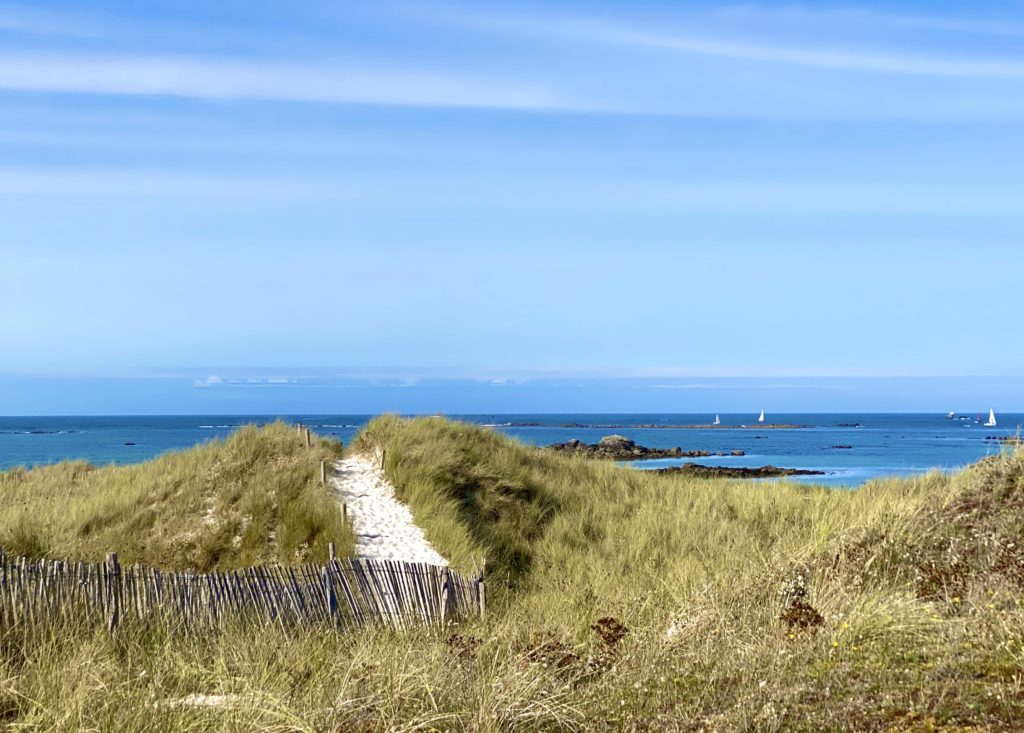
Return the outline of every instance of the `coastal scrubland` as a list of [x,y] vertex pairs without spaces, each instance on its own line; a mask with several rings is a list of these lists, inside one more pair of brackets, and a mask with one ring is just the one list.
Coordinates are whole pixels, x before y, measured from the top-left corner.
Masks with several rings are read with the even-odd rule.
[[0,544],[8,553],[42,557],[102,560],[106,552],[117,551],[123,563],[138,562],[166,568],[205,570],[241,567],[264,562],[291,563],[326,559],[328,542],[334,541],[343,553],[352,549],[353,537],[340,516],[336,500],[319,484],[320,460],[334,461],[342,451],[338,442],[320,438],[308,450],[294,427],[279,422],[262,427],[245,426],[224,440],[214,440],[185,451],[167,453],[151,461],[134,465],[98,467],[82,461],[68,461],[29,470],[21,468],[0,472]]
[[755,484],[651,474],[531,448],[480,427],[434,418],[407,420],[387,415],[370,423],[349,450],[383,452],[386,472],[436,548],[459,569],[472,571],[485,557],[490,601],[486,618],[449,627],[396,632],[380,629],[341,634],[325,629],[230,628],[217,634],[189,635],[169,628],[58,630],[40,623],[3,629],[0,713],[8,723],[41,729],[200,730],[586,730],[1011,731],[1024,719],[1024,451],[1009,450],[958,473],[872,482],[854,492],[780,483]]

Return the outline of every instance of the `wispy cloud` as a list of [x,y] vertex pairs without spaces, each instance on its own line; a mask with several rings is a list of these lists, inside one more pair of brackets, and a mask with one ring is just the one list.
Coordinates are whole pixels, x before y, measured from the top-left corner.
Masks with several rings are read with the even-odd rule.
[[21,7],[0,7],[0,31],[34,35],[56,35],[80,37],[89,37],[97,35],[100,29],[82,15],[59,14],[38,11],[34,9]]
[[[235,376],[231,377],[218,375],[210,375],[205,377],[196,379],[191,383],[194,388],[201,388],[276,387],[294,385],[315,385],[322,382],[314,378],[306,377],[293,378],[281,376]],[[173,375],[166,378],[175,378]]]
[[224,385],[224,378],[218,375],[210,375],[204,378],[196,379],[193,383],[193,387],[200,388],[206,388]]
[[789,5],[782,7],[772,7],[750,3],[725,7],[717,14],[725,19],[758,22],[777,20],[787,23],[799,22],[816,24],[819,28],[849,28],[851,24],[868,29],[900,28],[961,34],[1016,37],[1024,35],[1024,24],[1004,19],[981,19],[977,17],[926,15],[898,12],[882,12],[872,9],[848,7],[816,7],[804,5]]
[[[918,31],[955,31],[1007,35],[1024,34],[1024,26],[1007,22],[893,14],[859,10],[739,5],[701,14],[679,12],[677,22],[655,26],[637,13],[614,19],[552,13],[514,14],[412,9],[400,14],[407,21],[439,24],[467,32],[527,37],[552,41],[554,56],[508,57],[508,42],[477,53],[469,66],[460,53],[449,54],[448,62],[431,69],[404,49],[394,49],[393,62],[382,66],[356,56],[323,61],[297,61],[290,51],[270,45],[255,55],[182,55],[184,33],[161,54],[107,53],[59,48],[0,52],[0,91],[127,96],[164,96],[197,99],[624,114],[767,117],[920,118],[1019,117],[1022,112],[1014,91],[1024,79],[1024,54],[997,57],[969,45],[931,44],[916,52],[905,50]],[[5,15],[0,8],[0,29],[6,23],[17,32],[61,28],[66,19],[21,13]],[[87,18],[83,27],[130,26],[138,20]],[[910,29],[898,38],[869,32],[881,26]],[[551,58],[575,60],[563,65],[544,62]],[[888,37],[888,45],[878,46],[877,36]],[[992,83],[980,90],[972,86],[979,81]],[[143,24],[142,36],[157,32]],[[848,74],[849,84],[832,77]],[[714,85],[700,82],[711,74]]]
[[183,172],[154,168],[147,169],[107,167],[103,168],[0,167],[0,194],[11,195],[137,196],[146,197],[176,196],[193,197],[224,196],[226,192],[235,197],[287,197],[354,198],[359,188],[343,181],[275,173],[262,176],[251,173],[247,176],[215,173],[201,170]]
[[722,40],[628,29],[600,23],[581,22],[562,27],[559,32],[571,34],[577,38],[654,49],[667,49],[689,54],[740,60],[794,65],[834,70],[953,78],[1024,79],[1024,63],[1016,60],[985,59],[892,53],[873,49],[821,50],[810,47],[766,45],[747,41]]
[[[674,51],[682,54],[743,61],[772,63],[828,70],[952,78],[1019,80],[1024,79],[1024,61],[1013,58],[989,58],[970,56],[902,53],[866,46],[825,46],[820,36],[797,43],[766,43],[726,30],[680,33],[657,30],[642,24],[571,16],[541,17],[484,15],[456,17],[451,15],[439,15],[438,20],[495,31],[646,50]],[[829,18],[833,29],[842,28],[840,17],[817,14],[818,19]],[[918,22],[924,24],[930,21],[937,27],[941,25],[940,19],[917,18]],[[898,16],[909,24],[913,18]],[[949,28],[958,24],[951,20]]]
[[371,104],[409,106],[443,106],[532,110],[539,109],[579,108],[580,103],[542,85],[492,78],[483,79],[403,70],[370,69],[354,66],[309,65],[169,56],[154,57],[51,53],[9,53],[0,55],[0,88],[8,91],[82,93],[116,95],[157,95],[212,99]]
[[[999,182],[983,185],[928,181],[919,177],[881,183],[871,180],[857,182],[822,176],[815,180],[792,181],[743,179],[671,182],[637,175],[614,178],[550,173],[540,183],[528,175],[505,174],[499,177],[471,172],[420,170],[413,166],[401,171],[402,187],[417,191],[418,203],[439,211],[473,205],[482,208],[493,206],[494,199],[512,200],[535,211],[565,207],[565,201],[584,199],[607,210],[770,213],[775,214],[833,213],[928,214],[939,210],[946,214],[983,215],[1018,212],[1022,187]],[[155,168],[56,168],[40,167],[0,168],[0,195],[152,198],[169,197],[194,200],[275,200],[330,201],[340,205],[387,206],[395,194],[395,180],[365,170],[357,182],[315,171],[250,170],[246,175],[232,175],[202,168],[184,171]]]

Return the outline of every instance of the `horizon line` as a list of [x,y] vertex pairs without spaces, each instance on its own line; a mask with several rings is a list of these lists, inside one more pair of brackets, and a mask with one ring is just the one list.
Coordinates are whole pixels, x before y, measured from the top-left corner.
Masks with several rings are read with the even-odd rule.
[[[219,412],[197,413],[86,413],[0,414],[0,419],[37,418],[182,418],[190,417],[263,418],[275,419],[301,417],[315,418],[328,417],[364,417],[373,418],[385,415],[397,415],[404,418],[437,417],[450,418],[492,416],[575,416],[579,415],[600,416],[641,416],[645,415],[680,416],[704,416],[713,414],[723,416],[757,414],[757,410],[746,412],[699,411],[695,412],[647,411],[610,412],[594,411],[538,411],[521,413],[493,411],[477,412],[407,412],[391,410],[384,410],[376,412],[346,413],[342,412],[326,413],[298,412],[241,413]],[[943,410],[891,411],[793,411],[775,410],[766,411],[766,415],[849,415],[862,416],[885,415],[945,415]],[[1024,415],[1024,410],[1016,411],[1011,410],[997,413],[1004,416]],[[1007,426],[999,425],[995,428],[1006,430]],[[725,426],[720,430],[740,426]],[[984,416],[983,412],[972,411],[979,415]],[[599,428],[603,426],[580,426]],[[235,428],[244,425],[228,426]],[[791,429],[799,429],[799,425]]]

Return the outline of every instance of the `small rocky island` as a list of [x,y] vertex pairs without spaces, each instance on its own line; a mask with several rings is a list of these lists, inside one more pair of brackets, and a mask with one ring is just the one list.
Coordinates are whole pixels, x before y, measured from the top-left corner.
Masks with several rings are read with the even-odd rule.
[[743,467],[709,466],[689,462],[680,466],[652,469],[656,473],[709,478],[766,478],[805,475],[824,475],[825,471],[803,469],[785,468],[769,465],[757,467]]
[[992,441],[1015,446],[1024,445],[1024,438],[1017,435],[1009,435],[999,436],[989,435],[984,438],[987,441]]
[[632,440],[620,435],[609,435],[600,439],[599,443],[591,444],[575,439],[566,442],[549,445],[548,449],[557,452],[580,455],[590,458],[623,461],[669,458],[722,456],[742,456],[746,454],[741,450],[712,452],[701,450],[684,451],[680,446],[665,449],[645,447],[637,444]]

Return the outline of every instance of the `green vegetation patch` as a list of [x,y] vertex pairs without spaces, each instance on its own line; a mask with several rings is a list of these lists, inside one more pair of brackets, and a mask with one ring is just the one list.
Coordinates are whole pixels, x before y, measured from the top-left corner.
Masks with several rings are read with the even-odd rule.
[[317,437],[309,450],[293,426],[279,422],[262,427],[245,426],[223,440],[215,440],[188,450],[166,454],[145,463],[122,466],[97,467],[84,462],[66,462],[28,470],[20,468],[0,473],[0,544],[7,552],[37,557],[100,559],[109,551],[117,551],[123,563],[139,562],[165,568],[205,570],[241,567],[267,562],[296,563],[326,560],[328,542],[336,542],[339,553],[350,553],[354,538],[342,520],[337,502],[319,482],[320,461],[335,461],[342,451],[339,443]]

